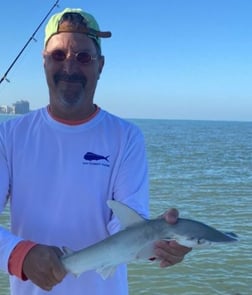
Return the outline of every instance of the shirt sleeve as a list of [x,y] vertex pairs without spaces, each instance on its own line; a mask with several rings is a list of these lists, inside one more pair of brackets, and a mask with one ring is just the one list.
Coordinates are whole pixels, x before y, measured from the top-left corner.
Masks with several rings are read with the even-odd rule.
[[[123,203],[137,212],[144,218],[148,218],[149,214],[149,189],[147,157],[146,152],[145,144],[143,135],[140,130],[136,127],[130,136],[128,136],[128,140],[124,148],[123,155],[119,171],[116,180],[114,187],[114,192],[113,199]],[[118,231],[120,228],[119,220],[112,214],[112,218],[108,226],[108,231],[112,234]]]
[[7,273],[8,271],[8,263],[10,255],[13,250],[20,241],[22,241],[22,239],[12,234],[6,229],[2,227],[0,227],[0,269]]
[[[0,215],[2,212],[7,202],[10,188],[10,173],[7,158],[5,146],[5,142],[3,138],[3,133],[1,128],[0,130]],[[1,226],[0,227],[0,269],[8,273],[8,263],[9,257],[12,251],[15,247],[22,239],[14,235],[8,230]]]

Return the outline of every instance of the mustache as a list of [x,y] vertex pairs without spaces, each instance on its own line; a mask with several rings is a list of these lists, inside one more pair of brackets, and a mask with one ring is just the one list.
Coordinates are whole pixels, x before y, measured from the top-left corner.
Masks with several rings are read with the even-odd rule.
[[58,84],[59,81],[72,82],[78,82],[82,83],[83,86],[85,86],[87,82],[87,78],[83,75],[79,74],[74,74],[70,75],[63,73],[56,73],[54,76],[54,80],[55,84]]

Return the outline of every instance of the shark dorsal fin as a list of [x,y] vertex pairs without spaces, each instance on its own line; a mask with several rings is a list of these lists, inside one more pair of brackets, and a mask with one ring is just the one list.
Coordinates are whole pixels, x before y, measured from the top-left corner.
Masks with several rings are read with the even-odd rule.
[[144,221],[145,219],[138,214],[137,212],[130,208],[126,205],[120,202],[113,200],[108,200],[107,203],[108,207],[112,209],[112,210],[115,215],[119,220],[122,228],[126,228],[136,223]]

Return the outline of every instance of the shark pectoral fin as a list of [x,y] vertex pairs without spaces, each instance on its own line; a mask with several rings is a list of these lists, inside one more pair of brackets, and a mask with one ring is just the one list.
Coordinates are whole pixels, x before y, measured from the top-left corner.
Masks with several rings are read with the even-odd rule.
[[98,272],[104,280],[113,275],[117,267],[118,266],[109,266],[107,267],[103,267],[96,270],[97,274]]
[[112,209],[112,210],[115,215],[119,220],[122,228],[126,228],[136,223],[145,221],[146,220],[142,217],[135,211],[124,204],[120,202],[112,200],[108,200],[107,203],[108,207]]

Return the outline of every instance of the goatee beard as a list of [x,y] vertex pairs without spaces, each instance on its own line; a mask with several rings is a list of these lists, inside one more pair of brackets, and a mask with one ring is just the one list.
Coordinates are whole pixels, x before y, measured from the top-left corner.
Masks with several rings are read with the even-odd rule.
[[[68,107],[74,106],[78,104],[83,98],[85,94],[85,87],[87,83],[87,80],[85,76],[80,74],[76,74],[68,75],[64,73],[56,73],[54,76],[54,80],[55,84],[58,89],[58,97],[63,104]],[[63,83],[59,86],[60,82],[66,82],[66,84]]]
[[84,91],[82,87],[82,89],[78,88],[79,89],[61,89],[58,93],[58,97],[62,103],[66,106],[75,106],[82,101],[84,96],[85,96],[85,92]]

